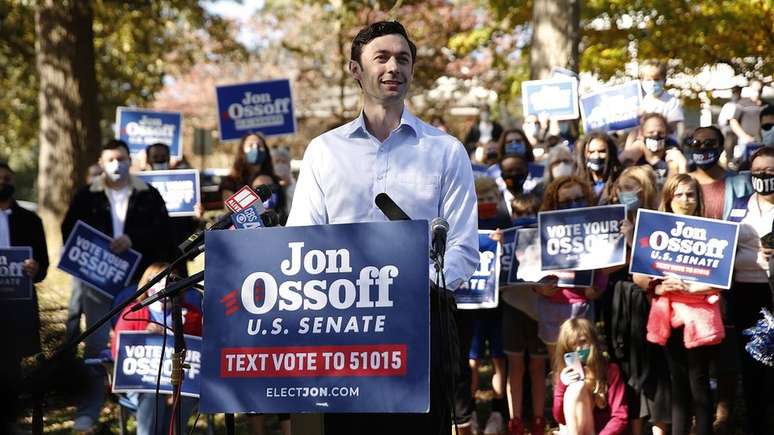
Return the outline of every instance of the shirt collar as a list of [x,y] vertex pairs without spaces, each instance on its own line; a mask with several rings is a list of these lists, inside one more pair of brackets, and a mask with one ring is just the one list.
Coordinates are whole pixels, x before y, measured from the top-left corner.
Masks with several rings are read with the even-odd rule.
[[[394,131],[406,131],[412,134],[416,137],[418,134],[418,120],[408,109],[404,107],[401,117],[399,125]],[[369,134],[365,126],[364,113],[362,109],[358,117],[349,123],[347,132],[347,136],[351,138],[354,137],[367,137]]]

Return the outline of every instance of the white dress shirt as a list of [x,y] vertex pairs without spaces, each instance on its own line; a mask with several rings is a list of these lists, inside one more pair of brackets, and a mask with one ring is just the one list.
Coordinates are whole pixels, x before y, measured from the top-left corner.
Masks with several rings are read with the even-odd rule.
[[9,208],[4,210],[0,210],[0,248],[6,248],[10,247],[10,239],[9,216],[13,209]]
[[476,198],[470,161],[463,145],[451,136],[421,121],[404,108],[399,126],[382,143],[367,131],[362,113],[358,118],[312,140],[306,150],[296,187],[287,226],[385,221],[387,217],[376,207],[374,199],[378,193],[386,192],[412,219],[429,221],[438,216],[445,218],[449,224],[444,270],[448,289],[455,289],[472,275],[479,264]]

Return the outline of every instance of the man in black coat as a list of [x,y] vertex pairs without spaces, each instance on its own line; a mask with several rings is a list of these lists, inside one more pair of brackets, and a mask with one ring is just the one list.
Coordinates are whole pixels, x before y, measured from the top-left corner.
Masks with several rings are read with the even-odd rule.
[[[102,149],[99,160],[104,173],[77,192],[71,202],[62,225],[63,241],[67,240],[77,221],[81,221],[112,238],[111,249],[114,253],[121,253],[132,248],[143,255],[132,279],[136,284],[146,267],[155,262],[170,262],[174,257],[173,235],[169,216],[163,199],[157,190],[140,179],[129,174],[130,156],[127,144],[119,140],[110,140]],[[79,404],[74,425],[75,431],[90,431],[98,419],[104,398],[104,372],[95,367],[94,384],[87,386],[85,393]],[[72,298],[78,298],[86,318],[87,326],[91,326],[108,313],[112,305],[112,298],[74,278]],[[105,324],[86,339],[85,358],[94,358],[107,348],[109,336],[109,324]]]
[[[8,300],[0,298],[0,346],[3,350],[0,354],[0,432],[11,430],[18,411],[16,404],[17,391],[12,391],[12,386],[19,380],[21,359],[40,352],[39,316],[36,293],[33,287],[32,298],[24,300]],[[32,258],[25,261],[23,265],[24,273],[32,277],[34,282],[40,282],[45,278],[49,264],[45,236],[41,220],[36,214],[23,208],[14,200],[15,178],[13,170],[4,162],[0,162],[0,249],[11,247],[30,247],[32,251]]]

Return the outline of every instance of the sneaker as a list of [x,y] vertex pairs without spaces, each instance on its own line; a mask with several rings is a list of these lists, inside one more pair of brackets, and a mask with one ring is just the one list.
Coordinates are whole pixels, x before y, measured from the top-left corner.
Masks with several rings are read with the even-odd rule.
[[74,420],[73,429],[74,432],[85,433],[92,432],[95,427],[94,421],[91,417],[87,416],[79,416]]
[[484,431],[484,435],[499,435],[503,433],[504,429],[504,423],[502,415],[498,411],[493,411],[490,415],[487,421]]
[[517,417],[510,420],[508,424],[508,435],[524,435],[525,429],[521,418]]
[[530,426],[530,431],[532,435],[545,435],[546,420],[542,417],[534,417]]

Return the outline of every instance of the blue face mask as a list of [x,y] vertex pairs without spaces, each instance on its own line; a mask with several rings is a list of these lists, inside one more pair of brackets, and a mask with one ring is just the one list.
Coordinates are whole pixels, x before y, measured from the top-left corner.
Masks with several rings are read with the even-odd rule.
[[572,201],[565,203],[561,203],[558,208],[561,209],[570,209],[583,208],[588,206],[588,202],[585,200],[578,200],[576,201]]
[[522,156],[526,155],[526,145],[522,140],[518,140],[507,143],[505,146],[504,152],[506,156],[511,155],[515,155]]
[[646,94],[651,95],[657,96],[661,94],[664,90],[664,81],[660,80],[642,80],[641,85],[643,90]]
[[261,148],[252,148],[245,153],[245,159],[246,163],[253,165],[262,165],[266,158],[266,151]]
[[626,206],[626,211],[630,212],[638,209],[640,205],[640,201],[638,192],[634,191],[621,191],[619,194],[619,203]]
[[688,151],[691,158],[697,167],[704,169],[709,168],[715,165],[719,159],[720,153],[720,149],[701,150],[690,148]]

